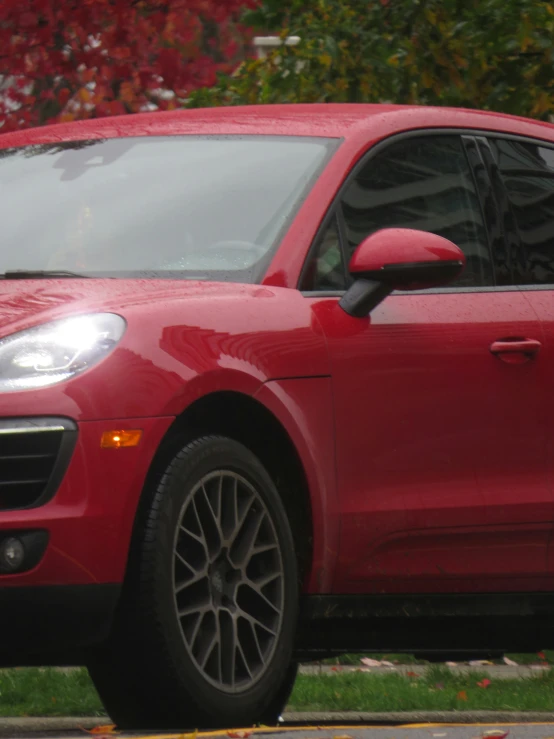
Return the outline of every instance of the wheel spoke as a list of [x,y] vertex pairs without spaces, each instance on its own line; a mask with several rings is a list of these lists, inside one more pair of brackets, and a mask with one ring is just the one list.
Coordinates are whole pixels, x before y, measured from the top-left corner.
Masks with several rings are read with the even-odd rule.
[[252,634],[254,644],[260,660],[262,664],[265,664],[265,660],[259,641],[254,624],[250,621],[248,621]]
[[186,648],[197,668],[207,680],[219,689],[232,693],[254,683],[268,669],[275,650],[283,616],[283,567],[279,540],[267,504],[249,481],[234,471],[223,470],[210,472],[191,490],[180,516],[173,546],[173,585],[176,610]]
[[246,657],[242,646],[239,640],[237,643],[237,649],[240,653],[244,666],[249,676],[251,680],[252,678],[252,671],[251,671],[249,663]]
[[276,613],[280,613],[280,608],[273,602],[262,592],[260,588],[255,586],[252,582],[246,582],[241,586],[245,588],[250,588],[256,595],[256,597],[260,598],[266,605]]
[[237,630],[235,621],[229,612],[224,610],[220,610],[218,619],[219,623],[219,647],[220,667],[221,681],[230,685],[232,689],[235,684],[236,661],[237,645]]
[[256,545],[252,549],[252,556],[270,551],[279,550],[279,545],[275,542],[271,542],[273,543],[261,544]]
[[218,534],[221,547],[221,542],[223,538],[222,535],[220,523],[221,499],[221,490],[222,478],[220,478],[218,482],[218,491],[215,504],[215,508],[205,486],[202,486],[201,491],[203,495],[205,503],[211,515],[211,521]]
[[185,581],[181,581],[175,584],[175,594],[179,594],[180,592],[205,579],[207,576],[206,572],[198,572],[190,579]]
[[209,659],[213,652],[218,646],[219,642],[217,636],[217,631],[215,631],[211,638],[207,643],[206,647],[204,648],[200,657],[198,661],[202,669],[204,669]]
[[205,542],[209,561],[213,560],[217,555],[221,549],[222,543],[222,536],[219,524],[203,484],[192,498],[192,503],[199,521],[202,534]]
[[248,512],[241,523],[241,527],[237,529],[237,534],[233,542],[231,552],[233,560],[240,566],[244,567],[252,557],[255,544],[262,524],[266,515],[265,510],[258,510],[254,511],[251,505]]
[[242,610],[241,616],[253,626],[258,626],[270,635],[273,636],[277,636],[277,632],[255,617],[243,611]]
[[204,613],[200,612],[199,611],[197,620],[195,624],[189,641],[191,649],[194,650],[195,645],[200,629],[204,617]]
[[203,603],[201,604],[190,604],[178,610],[178,617],[181,618],[198,613],[205,614],[210,608],[210,603]]
[[237,482],[236,491],[237,500],[236,505],[236,523],[235,532],[233,537],[232,542],[236,541],[237,536],[239,536],[242,528],[245,523],[248,516],[250,512],[251,508],[257,498],[252,494],[247,501],[245,505],[241,515],[238,509],[238,484]]
[[196,534],[189,529],[185,528],[182,523],[180,528],[189,536],[196,540],[204,549],[207,562],[210,558],[210,552],[204,529],[195,501],[193,496],[190,504],[198,522],[198,527],[201,534]]
[[270,583],[282,577],[282,572],[275,572],[267,575],[267,576],[254,579],[250,578],[250,582],[253,588],[262,595],[261,590]]

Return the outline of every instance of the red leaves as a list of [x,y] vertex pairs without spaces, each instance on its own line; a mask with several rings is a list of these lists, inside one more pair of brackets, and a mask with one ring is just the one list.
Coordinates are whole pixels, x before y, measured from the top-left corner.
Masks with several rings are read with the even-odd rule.
[[[256,0],[142,0],[135,2],[122,0],[82,0],[78,3],[67,3],[62,0],[0,0],[0,78],[8,79],[14,89],[0,92],[0,126],[3,131],[59,120],[93,117],[143,109],[154,103],[163,109],[179,106],[179,100],[198,87],[215,83],[216,71],[231,72],[240,61],[244,43],[251,34],[237,25],[240,7],[256,5]],[[158,100],[151,95],[156,89],[167,92]],[[53,94],[42,94],[45,89]]]
[[159,73],[163,78],[169,88],[173,88],[179,76],[179,68],[181,65],[181,59],[177,49],[166,48],[161,50],[158,56]]
[[229,731],[227,732],[227,736],[231,739],[247,739],[252,733],[252,731],[242,730],[235,730],[233,731]]
[[479,688],[486,689],[491,683],[491,681],[489,679],[485,678],[483,680],[476,683],[476,684]]
[[463,701],[467,702],[468,699],[467,692],[463,690],[458,692],[457,696],[456,696],[458,701]]
[[20,19],[20,29],[32,28],[36,27],[37,23],[38,23],[38,19],[36,14],[31,12],[22,12]]

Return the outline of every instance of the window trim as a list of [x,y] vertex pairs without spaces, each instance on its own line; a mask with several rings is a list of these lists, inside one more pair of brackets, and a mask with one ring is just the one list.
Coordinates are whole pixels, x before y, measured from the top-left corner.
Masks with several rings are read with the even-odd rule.
[[[304,297],[342,297],[348,288],[343,291],[310,291],[302,289],[302,284],[311,259],[323,234],[336,213],[339,224],[339,235],[345,263],[345,270],[348,276],[347,265],[339,216],[341,198],[351,182],[370,159],[392,144],[405,139],[435,135],[453,135],[459,137],[475,183],[474,168],[466,152],[463,137],[482,138],[488,139],[494,137],[536,144],[540,142],[554,149],[554,141],[534,138],[529,136],[496,131],[489,129],[474,129],[441,127],[416,129],[393,134],[379,141],[362,155],[346,175],[322,220],[311,243],[298,279],[296,287]],[[408,294],[423,294],[473,292],[503,292],[516,290],[522,287],[531,288],[536,286],[499,285],[487,286],[471,288],[461,286],[457,287],[429,288],[423,291],[413,291]],[[495,205],[498,217],[501,223],[506,214],[497,201],[495,188],[486,161],[484,163],[495,197]],[[485,219],[484,223],[488,237],[491,250],[492,249],[490,225]],[[483,211],[482,193],[476,182],[476,193]],[[391,296],[405,295],[409,293],[396,291]],[[494,250],[492,250],[493,266],[494,269]]]

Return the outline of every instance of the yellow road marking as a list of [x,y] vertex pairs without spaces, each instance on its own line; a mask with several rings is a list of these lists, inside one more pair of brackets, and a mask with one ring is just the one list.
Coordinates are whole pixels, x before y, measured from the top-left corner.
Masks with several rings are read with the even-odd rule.
[[368,724],[332,725],[297,726],[257,727],[200,732],[188,731],[171,734],[154,734],[134,735],[132,739],[186,739],[194,735],[196,739],[202,739],[210,737],[222,737],[244,731],[246,735],[301,731],[342,731],[366,729],[378,730],[410,729],[452,727],[488,727],[528,725],[533,726],[551,726],[554,722],[510,722],[500,721],[496,723],[466,723],[462,722],[450,723],[431,723],[397,724],[373,726]]

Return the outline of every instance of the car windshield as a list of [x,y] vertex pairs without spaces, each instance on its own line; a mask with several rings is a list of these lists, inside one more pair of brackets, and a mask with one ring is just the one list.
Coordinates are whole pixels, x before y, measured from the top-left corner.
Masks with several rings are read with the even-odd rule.
[[171,136],[92,140],[44,144],[0,150],[0,275],[18,270],[70,272],[86,276],[204,279],[254,283],[260,281],[282,236],[337,143],[335,139],[267,136]]

